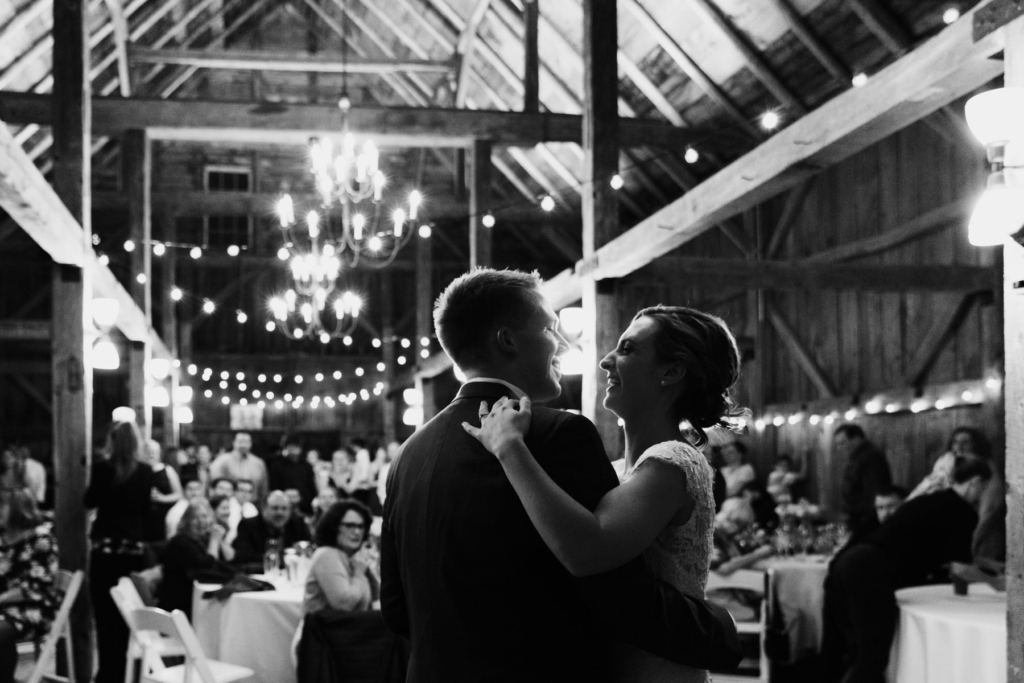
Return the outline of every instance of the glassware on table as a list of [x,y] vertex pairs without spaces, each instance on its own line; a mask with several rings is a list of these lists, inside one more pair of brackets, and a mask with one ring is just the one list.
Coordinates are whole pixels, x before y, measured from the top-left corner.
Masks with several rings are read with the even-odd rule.
[[280,541],[277,539],[267,539],[263,560],[264,575],[268,577],[273,577],[279,575],[280,561]]
[[298,551],[294,548],[289,548],[284,550],[284,563],[287,581],[292,585],[298,583],[298,567],[300,556]]

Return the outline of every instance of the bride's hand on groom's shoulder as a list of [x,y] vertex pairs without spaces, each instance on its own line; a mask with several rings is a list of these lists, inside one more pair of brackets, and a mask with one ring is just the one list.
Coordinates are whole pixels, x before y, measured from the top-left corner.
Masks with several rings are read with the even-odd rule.
[[521,450],[525,450],[524,437],[530,426],[532,415],[532,407],[529,397],[516,401],[502,396],[489,410],[486,402],[482,401],[478,413],[481,423],[481,427],[476,427],[467,422],[462,423],[463,429],[483,444],[488,451],[497,456],[499,460],[513,455]]

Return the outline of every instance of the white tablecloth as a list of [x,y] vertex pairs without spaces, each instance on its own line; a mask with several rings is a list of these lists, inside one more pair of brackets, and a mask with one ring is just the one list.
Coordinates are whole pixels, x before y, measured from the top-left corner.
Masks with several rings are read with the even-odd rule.
[[201,599],[201,593],[211,587],[196,584],[193,597],[193,625],[201,644],[209,657],[251,668],[257,673],[254,680],[264,683],[296,683],[296,673],[292,664],[291,651],[292,640],[302,618],[303,587],[284,584],[276,591],[235,593],[225,602]]
[[893,648],[890,665],[890,681],[900,683],[1005,683],[1007,679],[1006,595],[992,592],[986,585],[972,584],[968,596],[955,596],[950,585],[924,586],[899,590],[896,595],[900,611],[899,625]]

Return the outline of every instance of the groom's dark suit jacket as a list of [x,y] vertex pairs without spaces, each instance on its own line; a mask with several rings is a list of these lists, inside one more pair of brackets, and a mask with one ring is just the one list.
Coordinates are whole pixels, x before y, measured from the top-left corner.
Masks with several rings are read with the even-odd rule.
[[[606,681],[608,644],[612,635],[664,656],[696,666],[730,668],[740,661],[734,626],[726,613],[702,601],[682,595],[663,582],[652,579],[638,559],[615,571],[582,580],[572,577],[545,546],[495,457],[460,427],[463,420],[477,425],[480,400],[491,402],[512,392],[498,383],[472,382],[463,386],[455,401],[408,439],[389,474],[383,524],[381,562],[381,602],[384,619],[391,629],[412,639],[408,682],[537,681]],[[535,406],[526,445],[557,484],[590,510],[618,482],[596,430],[587,419],[565,412]]]

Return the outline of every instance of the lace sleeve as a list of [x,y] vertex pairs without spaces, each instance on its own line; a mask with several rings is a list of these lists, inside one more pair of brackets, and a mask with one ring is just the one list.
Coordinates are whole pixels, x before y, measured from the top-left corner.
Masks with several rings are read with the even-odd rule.
[[671,583],[684,592],[692,595],[703,596],[713,545],[713,532],[715,509],[713,494],[713,471],[704,455],[694,447],[684,442],[665,442],[653,446],[643,453],[629,473],[629,475],[653,459],[678,467],[685,473],[687,480],[687,490],[694,503],[694,509],[688,520],[680,525],[671,524],[660,534],[652,548],[645,552],[645,558],[659,576]]

